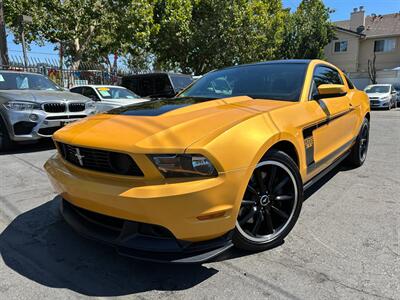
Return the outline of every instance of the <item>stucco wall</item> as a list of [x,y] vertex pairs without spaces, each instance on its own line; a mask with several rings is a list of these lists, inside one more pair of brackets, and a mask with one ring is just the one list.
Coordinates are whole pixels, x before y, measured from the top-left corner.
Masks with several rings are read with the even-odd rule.
[[[340,68],[345,72],[357,72],[358,64],[359,40],[358,36],[337,31],[336,34],[337,40],[334,40],[325,47],[324,50],[325,56],[327,61],[332,63]],[[338,41],[348,41],[347,52],[334,52],[334,44]]]
[[[379,70],[388,69],[392,69],[400,66],[400,37],[393,37],[396,41],[396,46],[394,51],[388,52],[376,52],[376,69]],[[368,68],[368,59],[373,59],[374,48],[374,44],[375,40],[387,39],[385,38],[369,38],[361,41],[360,40],[359,69],[360,72],[367,72]]]

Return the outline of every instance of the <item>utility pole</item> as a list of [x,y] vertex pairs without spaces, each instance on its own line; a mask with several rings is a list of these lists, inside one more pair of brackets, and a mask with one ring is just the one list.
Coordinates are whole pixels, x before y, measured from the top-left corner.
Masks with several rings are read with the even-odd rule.
[[27,23],[32,23],[32,17],[24,15],[22,15],[19,17],[20,27],[20,33],[22,45],[23,54],[24,62],[24,67],[27,68],[28,66],[28,60],[25,37],[24,28],[24,24]]
[[4,1],[0,0],[0,67],[5,67],[9,66],[8,52],[7,45],[6,32],[4,16],[3,9],[3,2]]
[[64,43],[60,42],[59,49],[59,63],[60,81],[60,87],[61,85],[64,89],[64,82],[63,69],[63,65],[64,51],[63,44]]

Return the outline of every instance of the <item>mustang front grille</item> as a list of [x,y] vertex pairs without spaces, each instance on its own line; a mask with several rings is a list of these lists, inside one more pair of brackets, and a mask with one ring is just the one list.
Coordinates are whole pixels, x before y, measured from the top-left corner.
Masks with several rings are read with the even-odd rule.
[[79,167],[96,171],[103,172],[112,173],[120,175],[140,176],[144,176],[143,173],[134,161],[129,155],[121,153],[74,146],[62,143],[57,143],[60,153],[65,160]]
[[43,105],[43,110],[50,113],[58,113],[65,112],[66,110],[66,104],[64,103],[46,103],[44,104]]

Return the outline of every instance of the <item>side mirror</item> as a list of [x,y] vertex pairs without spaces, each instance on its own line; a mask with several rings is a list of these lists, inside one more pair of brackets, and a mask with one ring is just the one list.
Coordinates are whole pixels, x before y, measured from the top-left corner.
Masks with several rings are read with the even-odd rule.
[[347,94],[346,88],[344,85],[336,84],[322,84],[318,86],[318,94],[315,96],[316,100],[324,98],[328,98],[337,97],[343,96]]
[[95,95],[91,95],[93,96],[90,96],[90,98],[92,101],[96,101],[96,102],[101,100]]

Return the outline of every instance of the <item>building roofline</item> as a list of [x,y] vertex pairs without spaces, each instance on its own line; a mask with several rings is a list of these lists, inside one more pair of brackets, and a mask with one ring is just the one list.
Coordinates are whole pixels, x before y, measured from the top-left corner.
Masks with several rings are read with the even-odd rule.
[[379,34],[366,36],[366,39],[377,38],[392,37],[400,36],[400,33],[395,33],[389,34],[391,33],[386,34],[382,33],[384,34]]
[[366,37],[366,35],[362,33],[359,33],[355,31],[343,28],[343,27],[338,26],[334,26],[335,29],[340,31],[344,31],[343,32],[351,34],[356,35],[360,37]]

